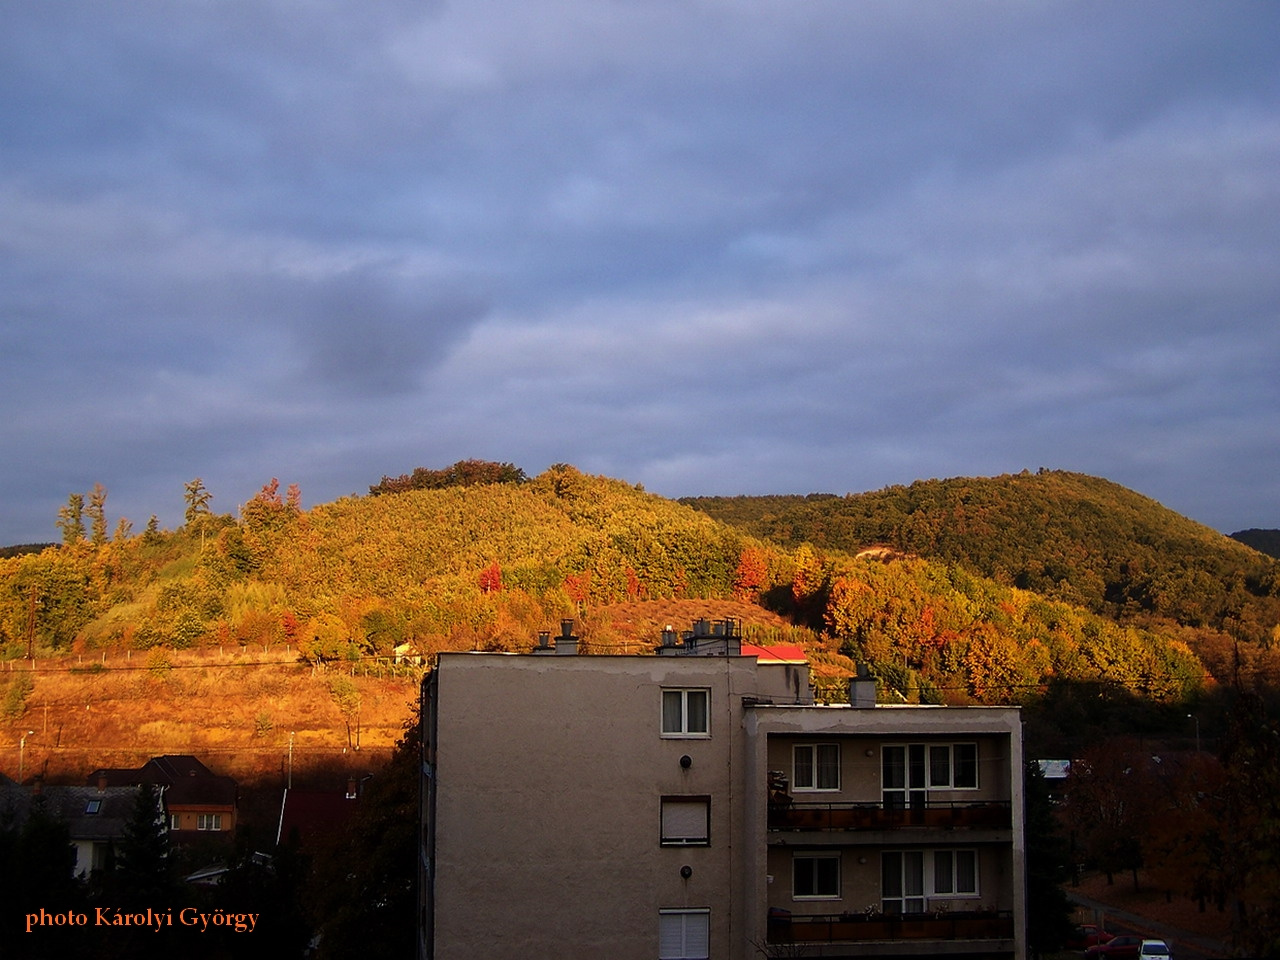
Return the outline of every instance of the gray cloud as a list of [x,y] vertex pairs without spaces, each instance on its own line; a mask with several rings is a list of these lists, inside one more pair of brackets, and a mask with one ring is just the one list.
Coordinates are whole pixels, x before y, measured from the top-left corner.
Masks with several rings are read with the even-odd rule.
[[228,510],[272,476],[301,483],[309,502],[362,490],[381,475],[473,456],[516,461],[531,471],[563,459],[668,493],[858,490],[927,477],[1061,466],[1110,476],[1218,528],[1278,525],[1276,434],[1280,234],[1280,13],[1257,3],[986,4],[645,2],[461,3],[242,2],[174,8],[147,0],[111,10],[86,2],[8,5],[0,47],[0,369],[7,387],[0,425],[0,543],[49,537],[65,494],[103,481],[120,513],[177,522],[182,482],[200,474]]

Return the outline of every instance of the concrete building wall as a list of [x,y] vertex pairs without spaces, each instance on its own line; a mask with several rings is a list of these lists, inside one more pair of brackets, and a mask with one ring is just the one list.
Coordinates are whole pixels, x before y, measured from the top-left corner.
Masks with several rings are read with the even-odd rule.
[[[993,708],[850,708],[808,704],[805,667],[759,667],[751,657],[624,657],[445,653],[426,687],[425,722],[424,867],[439,881],[428,885],[422,926],[434,935],[423,947],[438,960],[603,956],[618,960],[650,960],[658,956],[659,911],[666,909],[709,910],[711,957],[739,960],[757,956],[766,939],[770,905],[801,914],[839,914],[880,906],[880,851],[906,843],[979,847],[981,904],[1015,911],[1017,958],[1025,941],[1021,775],[1021,728],[1017,710]],[[768,830],[768,770],[791,770],[795,743],[840,742],[842,779],[839,794],[796,794],[796,799],[880,802],[881,750],[885,743],[952,742],[979,742],[980,791],[964,791],[964,798],[1009,800],[1013,830],[969,834],[962,840],[822,831],[781,841]],[[664,846],[661,839],[662,797],[710,797],[710,839],[707,845]],[[841,900],[799,900],[792,897],[794,851],[810,847],[840,856]],[[707,736],[670,737],[662,734],[662,689],[708,690],[710,729]]]
[[[754,685],[754,662],[740,658],[518,657],[493,670],[492,657],[444,653],[436,680],[440,709],[434,732],[435,870],[450,882],[438,884],[434,905],[436,958],[524,958],[560,956],[571,946],[575,955],[652,960],[657,954],[660,908],[709,908],[713,956],[740,956],[744,918],[735,840],[744,830],[734,792],[742,764],[741,699]],[[661,844],[661,797],[711,797],[710,845],[670,847]],[[661,732],[662,688],[710,690],[710,736],[664,737]]]
[[[1009,801],[1012,827],[995,838],[987,831],[950,840],[936,833],[929,836],[867,837],[861,847],[832,837],[788,838],[795,846],[769,846],[768,831],[760,831],[747,858],[747,869],[758,878],[753,895],[758,901],[802,916],[857,911],[880,904],[880,852],[912,843],[923,848],[970,846],[979,848],[980,892],[977,903],[1015,912],[1015,956],[1022,957],[1025,929],[1021,718],[1017,709],[992,707],[877,707],[869,710],[835,706],[772,706],[746,710],[743,727],[749,743],[748,775],[763,783],[769,770],[783,770],[792,781],[793,746],[798,743],[841,743],[841,790],[830,792],[792,792],[794,802],[878,802],[881,798],[881,750],[885,744],[978,742],[979,748],[979,790],[929,792],[932,799]],[[841,850],[841,883],[843,902],[792,898],[792,862],[797,849]],[[759,823],[767,823],[767,802],[762,791],[750,814]],[[757,916],[755,938],[765,937],[767,916]]]

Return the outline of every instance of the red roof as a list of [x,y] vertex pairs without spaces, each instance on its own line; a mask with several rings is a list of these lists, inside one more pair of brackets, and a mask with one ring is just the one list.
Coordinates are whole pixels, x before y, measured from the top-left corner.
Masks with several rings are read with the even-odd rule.
[[755,656],[760,663],[807,663],[807,656],[803,648],[796,644],[782,644],[765,647],[743,642],[741,646],[741,652],[743,656]]
[[302,790],[286,789],[282,802],[281,816],[278,830],[277,843],[288,840],[292,831],[297,830],[301,843],[313,842],[331,834],[345,826],[355,813],[358,801],[351,791],[337,790]]

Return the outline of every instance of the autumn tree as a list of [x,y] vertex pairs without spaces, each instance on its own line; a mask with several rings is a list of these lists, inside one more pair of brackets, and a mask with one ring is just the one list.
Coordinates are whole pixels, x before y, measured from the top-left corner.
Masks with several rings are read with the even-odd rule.
[[829,574],[823,561],[808,544],[801,544],[796,550],[793,557],[793,572],[791,584],[791,594],[797,618],[805,624],[816,627],[820,625],[825,614],[830,586]]
[[486,594],[502,591],[502,571],[498,561],[493,561],[480,572],[479,579],[479,586],[482,592]]
[[184,485],[185,523],[190,526],[198,525],[211,515],[210,504],[213,497],[205,487],[201,478],[197,477]]
[[1114,738],[1094,746],[1072,763],[1067,786],[1066,816],[1084,858],[1106,874],[1108,883],[1114,882],[1114,874],[1122,870],[1136,870],[1142,864],[1142,843],[1150,786],[1147,764],[1150,757],[1133,742]]
[[298,649],[302,657],[309,662],[321,664],[359,655],[351,643],[348,627],[342,619],[334,614],[324,613],[312,618],[298,634]]
[[89,494],[88,505],[85,511],[90,518],[91,526],[91,542],[96,548],[105,545],[107,538],[107,524],[105,512],[105,504],[107,497],[107,490],[99,483],[95,483]]
[[1229,733],[1224,740],[1223,762],[1225,782],[1222,818],[1229,845],[1222,859],[1226,874],[1224,881],[1233,900],[1232,938],[1237,949],[1252,956],[1280,958],[1280,823],[1280,711],[1256,694],[1239,692],[1231,711]]
[[529,479],[524,471],[513,464],[470,459],[459,461],[446,468],[437,470],[420,467],[414,469],[412,473],[393,478],[385,475],[379,483],[369,488],[370,494],[375,496],[383,494],[400,493],[412,490],[439,489],[458,486],[473,486],[491,484],[523,484]]
[[71,493],[66,504],[59,511],[57,525],[62,532],[63,542],[65,546],[74,546],[84,541],[85,535],[84,515],[85,499],[83,494],[77,493]]
[[362,698],[358,689],[350,677],[339,674],[332,677],[329,682],[330,696],[341,712],[346,726],[348,748],[358,750],[360,746],[360,714],[362,703]]
[[1226,904],[1225,872],[1230,868],[1225,864],[1226,843],[1223,802],[1226,794],[1223,768],[1217,757],[1207,752],[1167,755],[1161,765],[1149,806],[1144,854],[1148,876],[1153,884],[1171,894],[1176,893],[1198,901],[1201,913],[1211,901],[1221,910]]
[[742,550],[734,575],[733,586],[734,597],[743,600],[755,599],[766,585],[768,576],[768,564],[765,552],[760,547],[748,546]]

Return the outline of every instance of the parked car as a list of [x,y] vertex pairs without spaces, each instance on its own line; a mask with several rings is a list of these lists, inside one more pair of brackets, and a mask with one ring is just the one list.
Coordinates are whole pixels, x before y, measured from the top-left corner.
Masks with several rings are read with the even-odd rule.
[[1143,942],[1143,938],[1136,936],[1123,935],[1114,937],[1106,943],[1100,943],[1088,948],[1085,957],[1103,960],[1137,960]]
[[1140,949],[1140,960],[1172,960],[1170,948],[1163,940],[1147,939],[1142,942]]
[[1095,924],[1080,924],[1075,927],[1065,943],[1066,949],[1083,951],[1097,944],[1108,943],[1114,936]]

